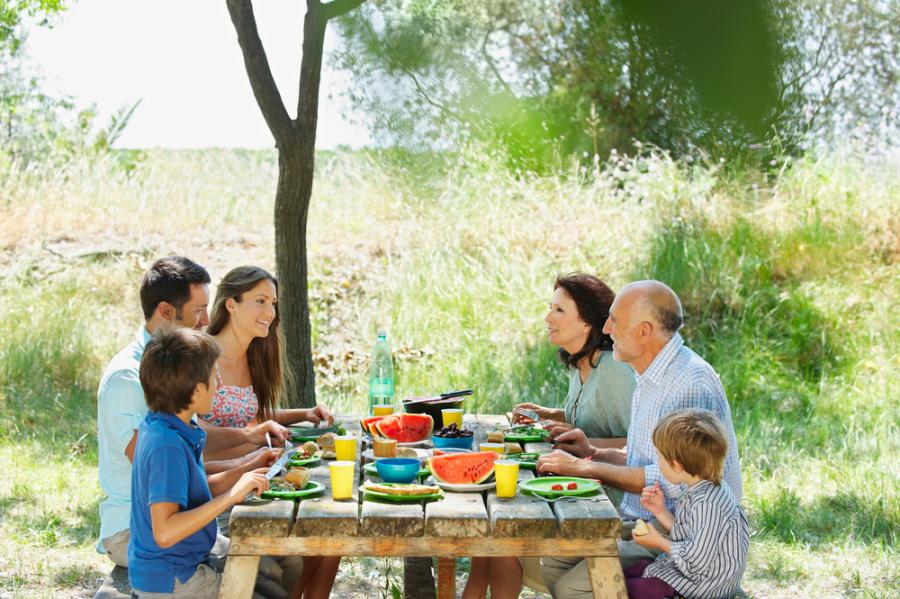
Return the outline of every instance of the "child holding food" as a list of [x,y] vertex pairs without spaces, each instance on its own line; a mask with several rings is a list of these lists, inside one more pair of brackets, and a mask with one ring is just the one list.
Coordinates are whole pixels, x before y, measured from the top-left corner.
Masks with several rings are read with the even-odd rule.
[[215,516],[239,502],[251,491],[261,492],[269,487],[262,469],[243,474],[230,490],[213,498],[201,458],[206,438],[205,432],[192,421],[195,414],[208,412],[216,387],[212,369],[221,351],[213,338],[196,330],[180,328],[153,337],[148,343],[141,361],[140,378],[149,412],[139,428],[132,472],[130,529],[131,535],[128,549],[130,585],[138,597],[155,596],[217,598],[221,576],[208,563],[210,552],[216,539]]
[[721,484],[727,448],[726,432],[720,420],[709,410],[692,409],[675,412],[662,419],[653,431],[653,442],[658,454],[660,471],[669,482],[687,485],[687,489],[678,500],[674,515],[666,509],[665,496],[658,483],[644,488],[640,502],[671,535],[668,539],[653,526],[646,526],[640,519],[633,532],[633,543],[665,552],[654,561],[641,561],[625,569],[626,583],[630,599],[645,599],[670,597],[676,593],[687,598],[717,599],[734,596],[746,565],[749,543],[749,531],[745,514],[727,485]]

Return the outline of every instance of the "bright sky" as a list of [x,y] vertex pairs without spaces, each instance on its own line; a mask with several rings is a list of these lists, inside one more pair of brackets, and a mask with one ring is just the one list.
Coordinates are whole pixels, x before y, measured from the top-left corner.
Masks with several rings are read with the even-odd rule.
[[[250,89],[235,32],[223,0],[76,0],[53,29],[32,28],[26,51],[46,78],[46,89],[71,95],[80,108],[96,102],[103,124],[116,109],[143,100],[116,147],[274,147],[274,143]],[[290,115],[295,116],[298,87],[304,2],[297,0],[257,0],[254,5],[258,28],[277,83]],[[350,82],[345,73],[329,69],[326,57],[322,75],[317,141],[318,148],[332,148],[342,143],[356,148],[371,142],[360,115],[356,117],[340,93]],[[338,42],[330,26],[325,47],[326,54]]]

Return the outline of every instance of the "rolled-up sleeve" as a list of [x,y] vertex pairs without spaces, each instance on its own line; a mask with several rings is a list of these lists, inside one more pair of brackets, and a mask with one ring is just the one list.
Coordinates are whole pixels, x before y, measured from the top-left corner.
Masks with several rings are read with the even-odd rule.
[[141,385],[137,374],[127,370],[122,370],[111,375],[100,394],[101,416],[105,421],[105,429],[108,433],[107,438],[113,451],[117,453],[123,453],[148,411]]

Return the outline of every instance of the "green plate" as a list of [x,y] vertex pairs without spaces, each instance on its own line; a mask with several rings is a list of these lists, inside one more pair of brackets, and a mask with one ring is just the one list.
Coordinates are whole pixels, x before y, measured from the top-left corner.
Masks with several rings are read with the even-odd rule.
[[321,457],[321,452],[317,452],[312,456],[307,458],[297,459],[293,459],[289,460],[288,465],[289,467],[302,466],[306,466],[320,461]]
[[292,436],[291,438],[292,442],[298,442],[315,441],[322,435],[329,432],[333,432],[339,435],[345,434],[346,432],[343,428],[333,424],[332,426],[320,428],[306,427],[289,427]]
[[541,429],[528,428],[512,431],[504,431],[504,440],[510,442],[520,442],[524,443],[531,442],[539,442],[547,440],[550,435],[549,431]]
[[[564,496],[580,496],[589,495],[598,492],[601,488],[600,483],[594,480],[575,477],[551,476],[537,478],[519,483],[520,489],[534,494],[549,498]],[[572,482],[578,483],[578,488],[574,490],[569,490],[565,487]],[[561,484],[564,490],[553,490],[551,487],[555,484]]]
[[[509,454],[505,459],[513,460],[519,463],[520,468],[531,470],[536,470],[537,458],[542,454],[534,453],[521,453],[519,454]],[[534,456],[534,460],[522,459],[526,456]]]
[[[368,462],[364,468],[364,472],[370,475],[379,476],[376,467],[375,462]],[[423,466],[418,473],[417,478],[423,478],[428,476],[431,474],[430,470],[427,466]]]
[[[443,492],[426,495],[410,496],[394,495],[363,489],[365,499],[373,499],[381,501],[386,501],[398,503],[406,503],[424,501],[440,500],[444,498]],[[391,483],[382,483],[385,484],[393,484]]]
[[313,495],[318,493],[324,491],[325,487],[320,483],[311,480],[304,489],[292,491],[275,491],[271,490],[261,493],[261,497],[265,499],[298,499]]

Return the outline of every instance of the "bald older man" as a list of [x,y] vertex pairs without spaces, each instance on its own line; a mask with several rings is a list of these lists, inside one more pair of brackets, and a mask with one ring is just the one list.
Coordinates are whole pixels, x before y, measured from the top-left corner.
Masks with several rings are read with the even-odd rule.
[[[632,283],[621,289],[613,303],[604,330],[614,340],[613,357],[632,366],[636,373],[637,384],[633,395],[626,449],[599,448],[592,445],[582,431],[575,429],[557,437],[558,450],[541,458],[538,464],[538,471],[600,479],[606,484],[626,491],[619,510],[624,521],[623,538],[630,539],[633,523],[638,517],[650,521],[654,516],[639,504],[642,488],[658,482],[665,491],[668,508],[671,512],[684,488],[670,483],[661,475],[652,438],[653,429],[662,418],[675,411],[690,408],[702,408],[714,412],[727,428],[729,445],[723,478],[739,502],[742,496],[742,486],[736,439],[726,394],[718,376],[711,366],[686,346],[677,331],[683,323],[682,306],[676,294],[665,284],[652,280]],[[592,593],[584,561],[576,558],[541,558],[544,580],[555,598],[591,597]],[[622,565],[627,566],[643,559],[653,559],[655,555],[632,541],[619,542]]]

